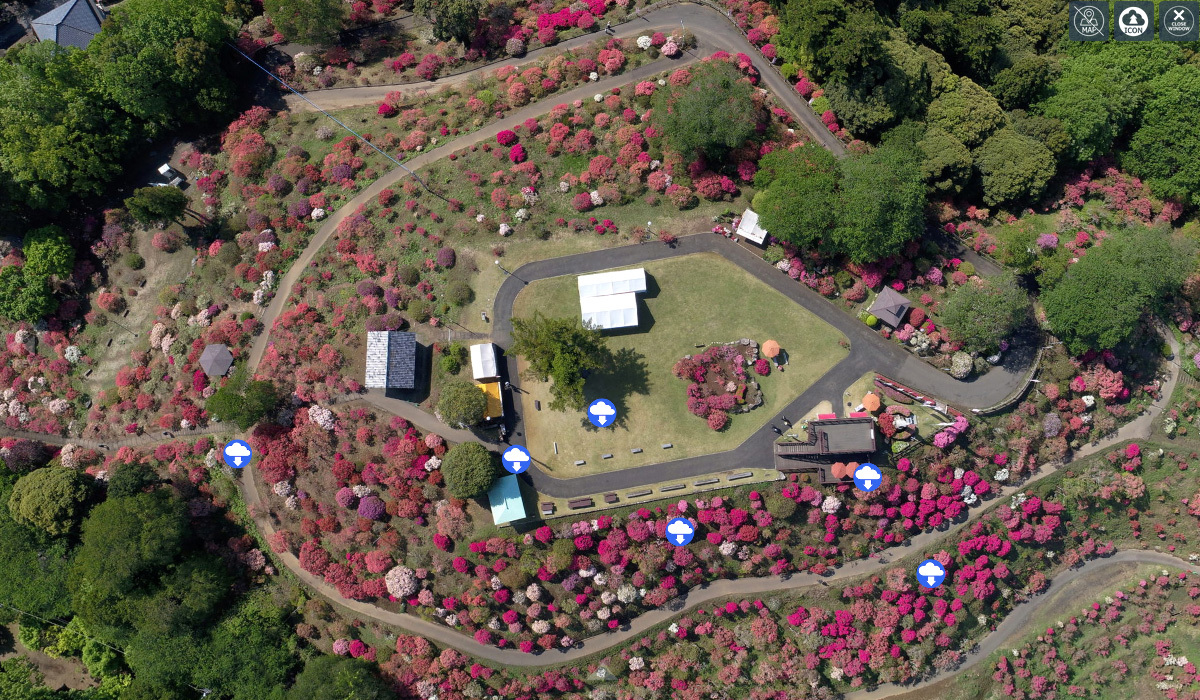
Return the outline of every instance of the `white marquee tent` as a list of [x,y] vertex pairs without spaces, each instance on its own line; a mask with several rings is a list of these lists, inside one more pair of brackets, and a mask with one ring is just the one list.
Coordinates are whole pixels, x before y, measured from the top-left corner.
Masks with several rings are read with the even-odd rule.
[[601,329],[610,329],[637,326],[638,322],[637,301],[636,294],[632,292],[581,298],[580,301],[583,320]]
[[473,374],[473,378],[478,381],[498,378],[497,361],[495,347],[492,343],[483,343],[470,346],[470,354]]
[[645,292],[647,288],[644,268],[635,269],[621,270],[581,276],[577,279],[580,299],[585,298],[634,292]]
[[736,234],[760,245],[763,243],[768,232],[760,227],[758,223],[759,218],[757,213],[748,208],[744,212],[736,232]]

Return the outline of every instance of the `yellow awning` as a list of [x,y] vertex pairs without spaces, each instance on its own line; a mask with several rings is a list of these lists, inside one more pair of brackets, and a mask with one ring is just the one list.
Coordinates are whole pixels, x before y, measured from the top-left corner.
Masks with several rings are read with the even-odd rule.
[[475,385],[482,390],[487,397],[487,407],[484,420],[502,417],[503,413],[501,394],[501,384],[497,380],[496,382],[478,383]]

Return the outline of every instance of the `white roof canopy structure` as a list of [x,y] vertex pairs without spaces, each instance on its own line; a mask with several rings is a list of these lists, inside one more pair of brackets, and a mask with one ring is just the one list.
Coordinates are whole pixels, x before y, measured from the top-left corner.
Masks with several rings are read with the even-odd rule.
[[748,208],[744,211],[737,229],[736,234],[745,238],[755,243],[760,244],[764,242],[767,232],[758,225],[758,217],[757,213]]
[[578,281],[578,287],[581,300],[585,298],[634,292],[643,292],[647,290],[645,272],[644,268],[637,268],[579,276]]
[[637,326],[638,322],[637,301],[636,294],[632,292],[589,297],[581,297],[580,301],[583,320],[591,323],[596,327],[603,329],[610,329]]
[[492,343],[483,343],[470,346],[470,353],[473,376],[476,381],[498,378],[498,371],[495,347]]

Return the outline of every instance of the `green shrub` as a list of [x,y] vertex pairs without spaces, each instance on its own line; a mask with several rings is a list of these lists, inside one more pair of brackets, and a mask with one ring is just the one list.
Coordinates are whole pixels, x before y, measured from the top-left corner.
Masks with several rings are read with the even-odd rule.
[[796,77],[799,71],[799,67],[795,64],[791,63],[784,63],[779,70],[784,78],[789,80]]
[[431,315],[431,305],[423,299],[410,301],[407,310],[415,323],[423,323],[428,321]]
[[496,96],[493,91],[486,89],[476,92],[476,97],[485,104],[489,108],[496,102]]
[[448,285],[444,294],[445,300],[454,306],[462,306],[468,303],[474,298],[473,291],[469,284],[459,281]]
[[968,262],[962,262],[959,266],[958,270],[962,272],[968,276],[974,275],[976,272],[975,268],[972,263]]
[[397,279],[403,284],[407,286],[412,286],[417,284],[420,278],[420,274],[416,267],[410,265],[400,266],[397,272]]
[[776,244],[768,247],[762,256],[764,260],[773,265],[783,260],[786,256],[782,246]]
[[133,270],[142,270],[145,266],[145,261],[142,255],[135,252],[131,252],[125,256],[124,261],[129,268]]
[[850,272],[844,270],[838,270],[834,275],[835,281],[839,288],[846,289],[853,285],[854,279]]
[[443,355],[439,362],[442,372],[449,375],[457,375],[461,368],[461,363],[458,357],[451,355]]
[[830,101],[826,97],[822,96],[813,100],[811,107],[818,116],[831,109]]
[[878,324],[878,319],[872,314],[867,314],[864,319],[864,323],[870,327],[875,328]]

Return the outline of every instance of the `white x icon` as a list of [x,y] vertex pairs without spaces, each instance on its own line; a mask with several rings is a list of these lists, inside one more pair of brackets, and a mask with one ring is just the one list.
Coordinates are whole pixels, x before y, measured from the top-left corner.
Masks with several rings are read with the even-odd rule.
[[1184,11],[1180,9],[1173,8],[1174,16],[1175,20],[1184,20]]

